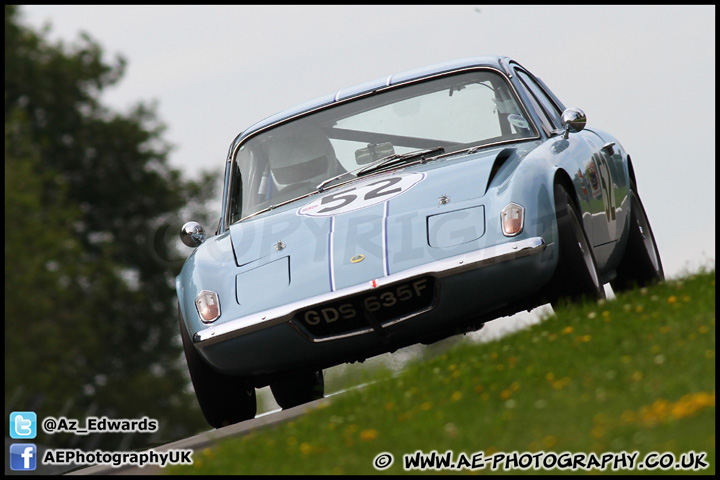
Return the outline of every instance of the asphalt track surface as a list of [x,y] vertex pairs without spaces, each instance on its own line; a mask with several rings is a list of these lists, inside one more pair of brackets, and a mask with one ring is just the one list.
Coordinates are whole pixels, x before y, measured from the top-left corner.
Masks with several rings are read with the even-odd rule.
[[[240,436],[279,424],[303,415],[309,411],[328,404],[331,399],[328,397],[285,410],[279,410],[268,412],[253,419],[206,432],[184,439],[161,446],[152,448],[157,452],[161,452],[173,449],[191,449],[195,451],[208,447],[225,438]],[[155,465],[140,467],[129,465],[118,467],[113,467],[109,465],[95,465],[70,472],[66,475],[156,475],[162,473],[163,468]]]

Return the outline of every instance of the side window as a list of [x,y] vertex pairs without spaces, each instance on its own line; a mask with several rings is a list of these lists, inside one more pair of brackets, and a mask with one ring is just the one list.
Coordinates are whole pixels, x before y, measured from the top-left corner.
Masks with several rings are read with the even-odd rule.
[[536,112],[540,119],[542,128],[549,137],[552,131],[556,128],[549,118],[544,109],[540,105],[539,101],[535,96],[530,90],[524,82],[520,81],[521,87],[528,98],[530,102],[532,109]]
[[562,127],[561,118],[562,113],[554,103],[548,96],[539,84],[525,72],[521,70],[515,70],[518,77],[528,90],[532,93],[536,100],[542,107],[546,116],[550,121],[555,129],[558,129]]

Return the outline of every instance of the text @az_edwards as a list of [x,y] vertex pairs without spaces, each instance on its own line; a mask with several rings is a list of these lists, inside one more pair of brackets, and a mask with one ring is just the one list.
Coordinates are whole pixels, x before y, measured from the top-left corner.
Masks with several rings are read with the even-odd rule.
[[85,435],[91,433],[153,433],[157,431],[159,424],[157,420],[144,417],[137,419],[111,419],[105,416],[101,417],[88,416],[83,425],[76,419],[69,419],[65,417],[45,417],[41,424],[43,430],[46,434],[65,433],[72,433],[78,435]]

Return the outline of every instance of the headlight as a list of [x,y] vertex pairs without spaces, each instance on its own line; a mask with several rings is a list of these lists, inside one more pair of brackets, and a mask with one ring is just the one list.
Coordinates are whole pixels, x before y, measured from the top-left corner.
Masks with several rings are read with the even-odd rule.
[[502,211],[501,215],[503,235],[511,237],[511,236],[515,236],[522,232],[524,224],[524,207],[514,203],[509,203]]
[[216,292],[206,290],[202,290],[197,296],[195,300],[195,305],[201,320],[205,323],[210,323],[216,320],[221,314],[219,298]]

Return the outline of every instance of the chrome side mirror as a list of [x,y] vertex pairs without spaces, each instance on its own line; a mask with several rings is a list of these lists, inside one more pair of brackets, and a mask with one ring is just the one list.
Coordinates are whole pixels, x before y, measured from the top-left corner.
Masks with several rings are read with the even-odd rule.
[[194,248],[200,245],[205,241],[206,237],[204,229],[198,222],[191,221],[184,224],[181,229],[180,236],[181,239],[184,244],[189,247]]
[[570,132],[576,133],[581,131],[585,128],[587,121],[585,113],[580,108],[567,108],[562,115],[562,123],[565,131],[563,139],[567,139]]

